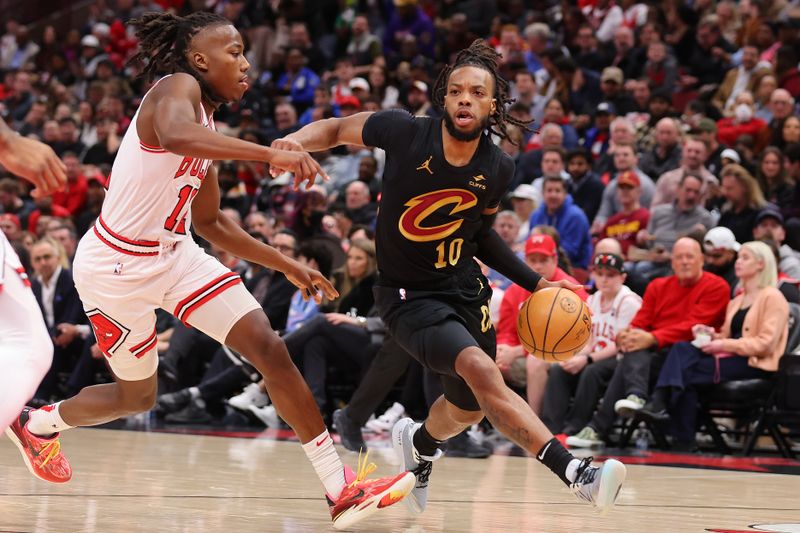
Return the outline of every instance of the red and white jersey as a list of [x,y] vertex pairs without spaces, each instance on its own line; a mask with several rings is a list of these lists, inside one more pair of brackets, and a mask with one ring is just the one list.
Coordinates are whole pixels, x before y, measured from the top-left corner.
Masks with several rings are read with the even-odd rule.
[[627,328],[641,306],[643,299],[624,284],[610,305],[604,308],[601,304],[601,295],[600,291],[590,295],[587,302],[592,312],[592,335],[591,340],[593,352],[603,349],[615,340],[618,333]]
[[8,240],[4,233],[0,230],[0,292],[1,294],[6,281],[9,276],[14,275],[19,276],[26,286],[30,286],[30,282],[17,254]]
[[[141,103],[124,136],[114,162],[107,186],[108,190],[102,208],[101,214],[94,228],[97,237],[114,249],[141,256],[156,255],[162,243],[169,243],[185,239],[191,224],[191,205],[204,179],[211,160],[180,156],[157,146],[151,146],[142,142],[137,130],[137,120],[141,107]],[[207,116],[201,105],[202,125],[215,130],[213,116]]]

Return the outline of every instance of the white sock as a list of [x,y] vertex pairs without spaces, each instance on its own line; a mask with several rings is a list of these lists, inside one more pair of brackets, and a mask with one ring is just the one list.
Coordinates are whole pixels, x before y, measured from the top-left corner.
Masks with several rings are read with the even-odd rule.
[[35,435],[40,436],[47,436],[73,427],[64,422],[59,413],[60,402],[31,411],[27,426],[28,430]]
[[333,500],[337,499],[341,493],[345,485],[344,467],[334,447],[332,439],[327,429],[322,433],[310,441],[302,445],[305,452],[327,492]]
[[566,469],[565,476],[571,482],[569,483],[574,483],[577,476],[577,470],[581,463],[581,460],[577,459],[572,459],[569,463]]

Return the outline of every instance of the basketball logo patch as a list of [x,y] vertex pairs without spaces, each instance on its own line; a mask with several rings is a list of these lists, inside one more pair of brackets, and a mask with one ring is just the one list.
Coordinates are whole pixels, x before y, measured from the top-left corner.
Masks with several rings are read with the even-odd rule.
[[568,297],[565,297],[560,300],[559,304],[562,310],[568,313],[572,313],[576,312],[578,307],[576,302]]

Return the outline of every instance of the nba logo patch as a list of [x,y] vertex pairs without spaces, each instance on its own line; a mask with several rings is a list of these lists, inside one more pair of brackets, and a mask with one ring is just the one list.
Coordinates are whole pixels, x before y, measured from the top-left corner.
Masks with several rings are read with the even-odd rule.
[[406,290],[404,288],[400,288],[399,291],[399,293],[400,299],[404,301],[407,300]]
[[114,274],[117,275],[121,275],[124,264],[117,262],[114,269]]

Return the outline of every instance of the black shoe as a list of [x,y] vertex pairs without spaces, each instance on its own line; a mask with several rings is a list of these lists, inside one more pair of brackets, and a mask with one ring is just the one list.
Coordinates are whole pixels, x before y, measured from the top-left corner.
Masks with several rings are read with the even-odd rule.
[[188,405],[181,410],[168,415],[165,418],[165,422],[185,424],[201,424],[209,422],[212,420],[211,415],[206,411],[205,407],[200,401],[195,400],[189,402]]
[[637,413],[637,418],[645,419],[653,422],[664,423],[669,421],[670,417],[665,406],[657,402],[647,402]]
[[475,458],[484,458],[488,457],[492,454],[492,450],[476,441],[465,431],[448,440],[447,444],[446,455],[450,457]]
[[155,408],[160,414],[168,414],[177,412],[186,407],[190,402],[192,398],[189,389],[183,389],[172,393],[164,394],[158,397]]
[[353,422],[348,416],[345,409],[336,409],[333,414],[333,424],[340,437],[341,443],[346,449],[356,452],[367,449],[361,430],[357,423]]

